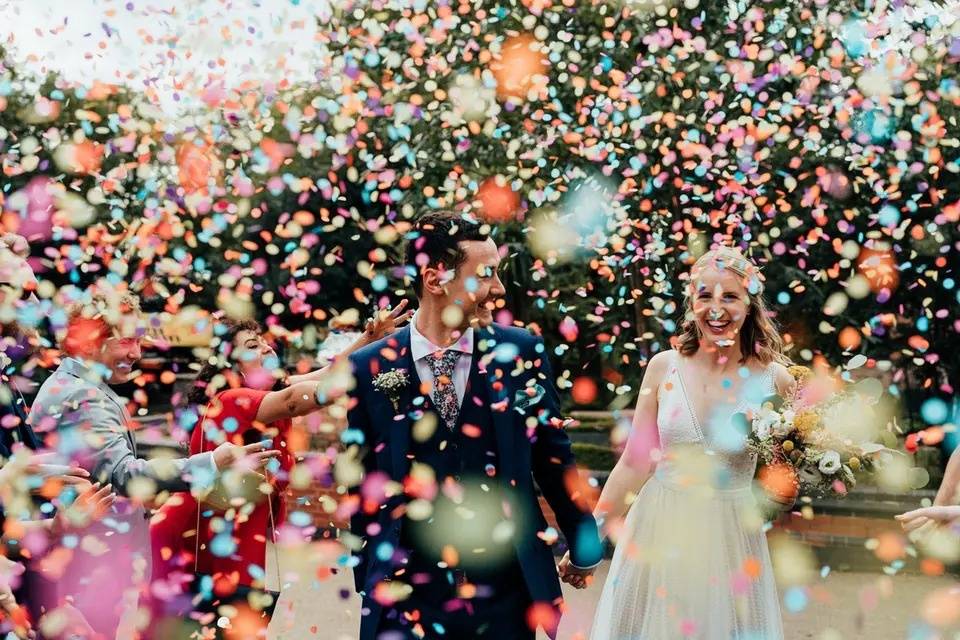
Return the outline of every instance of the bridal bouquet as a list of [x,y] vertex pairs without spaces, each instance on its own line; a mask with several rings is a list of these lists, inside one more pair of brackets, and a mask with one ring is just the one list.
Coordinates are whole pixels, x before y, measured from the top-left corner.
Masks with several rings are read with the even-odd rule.
[[859,475],[872,471],[885,447],[869,440],[870,434],[860,427],[871,422],[868,415],[874,401],[867,396],[843,386],[838,389],[833,387],[834,383],[814,383],[811,369],[801,366],[791,366],[788,370],[797,382],[796,390],[788,397],[765,402],[757,413],[753,415],[749,425],[748,446],[758,457],[761,466],[759,482],[783,502],[791,501],[797,494],[822,496],[829,495],[842,496],[855,485]]

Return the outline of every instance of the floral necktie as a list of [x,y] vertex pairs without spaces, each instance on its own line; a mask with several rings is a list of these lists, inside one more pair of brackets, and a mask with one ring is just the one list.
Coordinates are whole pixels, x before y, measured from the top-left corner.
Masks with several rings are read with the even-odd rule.
[[432,398],[441,417],[451,431],[455,428],[459,410],[459,402],[453,380],[453,372],[461,353],[452,348],[442,352],[438,352],[427,357],[427,361],[433,374],[434,380]]

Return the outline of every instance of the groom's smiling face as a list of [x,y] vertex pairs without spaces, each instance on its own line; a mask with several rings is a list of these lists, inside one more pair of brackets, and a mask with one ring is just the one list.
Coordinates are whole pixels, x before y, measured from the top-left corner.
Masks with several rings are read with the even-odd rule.
[[459,242],[459,246],[465,257],[464,262],[453,271],[438,270],[435,281],[438,286],[426,288],[432,289],[443,298],[445,303],[444,322],[452,328],[464,328],[471,325],[487,326],[493,322],[493,313],[499,300],[505,295],[505,290],[500,278],[499,270],[501,260],[496,242],[489,238],[483,241],[475,240]]

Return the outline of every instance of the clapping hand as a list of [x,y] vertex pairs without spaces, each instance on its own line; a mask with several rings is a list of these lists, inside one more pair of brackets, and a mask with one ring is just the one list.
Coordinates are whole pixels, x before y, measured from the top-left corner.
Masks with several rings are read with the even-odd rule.
[[61,534],[82,529],[103,518],[114,503],[117,497],[112,491],[112,485],[109,484],[101,488],[100,483],[96,483],[84,489],[69,506],[60,509],[54,519],[54,533]]
[[575,567],[571,564],[569,551],[567,552],[561,560],[558,566],[558,570],[561,580],[577,589],[583,589],[592,584],[595,568],[587,569],[580,569]]
[[11,623],[13,633],[17,638],[24,640],[36,637],[35,632],[31,629],[29,621],[23,608],[19,606],[14,596],[11,585],[11,579],[13,575],[23,573],[23,566],[4,556],[0,556],[0,610]]
[[402,300],[395,308],[391,309],[378,310],[365,324],[363,339],[369,343],[374,342],[392,333],[408,321],[412,316],[414,312],[412,311],[403,312],[408,304],[408,300]]

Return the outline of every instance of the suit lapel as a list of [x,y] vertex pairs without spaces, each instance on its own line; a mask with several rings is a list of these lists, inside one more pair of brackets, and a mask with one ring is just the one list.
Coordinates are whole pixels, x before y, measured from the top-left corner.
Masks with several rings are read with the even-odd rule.
[[[493,358],[494,349],[502,337],[496,326],[475,330],[474,351],[472,369],[468,385],[483,381],[487,386],[490,410],[501,468],[512,469],[514,465],[516,426],[515,416],[512,410],[514,393],[517,385],[511,374],[515,362],[499,362]],[[395,333],[397,356],[393,361],[380,356],[381,372],[403,370],[407,371],[410,382],[399,394],[397,408],[388,427],[387,443],[390,450],[390,460],[394,479],[402,479],[407,475],[410,465],[409,457],[413,416],[429,409],[433,400],[420,392],[421,382],[414,364],[410,347],[410,332],[408,326]],[[470,394],[465,392],[464,403],[469,402]],[[417,398],[424,399],[416,403]],[[446,428],[441,424],[437,428]]]
[[408,326],[395,333],[397,356],[394,360],[388,360],[380,354],[381,372],[404,370],[408,373],[409,384],[402,388],[399,394],[395,410],[388,398],[387,403],[393,413],[387,426],[387,440],[394,479],[399,480],[407,475],[410,463],[407,457],[410,448],[411,414],[415,409],[412,401],[420,395],[420,380],[413,362],[410,346],[410,332]]
[[134,456],[138,456],[136,441],[131,425],[132,419],[122,401],[113,390],[104,384],[101,384],[100,387],[104,392],[107,397],[118,409],[123,419],[123,423],[125,428],[125,433]]

